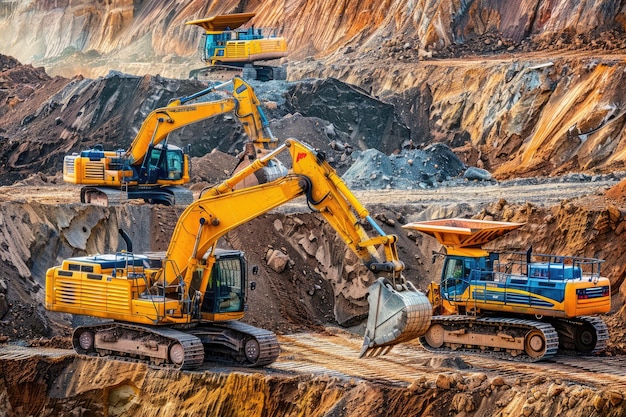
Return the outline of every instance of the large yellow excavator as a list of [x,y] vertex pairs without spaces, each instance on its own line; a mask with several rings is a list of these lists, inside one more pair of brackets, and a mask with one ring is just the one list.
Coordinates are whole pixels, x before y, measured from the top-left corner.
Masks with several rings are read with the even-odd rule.
[[[267,151],[277,148],[278,142],[269,129],[269,123],[251,86],[239,77],[234,77],[231,81],[206,89],[191,95],[173,100],[165,107],[154,110],[147,116],[128,150],[106,151],[100,146],[64,157],[63,178],[65,182],[85,185],[81,190],[81,202],[103,205],[115,204],[130,199],[142,199],[151,203],[187,205],[193,200],[192,192],[182,185],[188,183],[190,170],[188,152],[166,142],[170,133],[187,125],[225,113],[233,112],[242,125],[254,148],[260,151]],[[214,91],[222,89],[232,84],[232,95],[221,100],[189,103]],[[265,168],[268,179],[284,173],[280,165]]]
[[[325,218],[347,245],[378,278],[369,289],[370,314],[361,356],[385,354],[396,344],[422,336],[430,325],[432,307],[425,295],[418,291],[403,276],[404,263],[398,259],[395,235],[386,235],[325,159],[325,155],[293,139],[288,139],[283,145],[259,158],[252,159],[250,164],[220,184],[204,191],[199,198],[188,206],[178,220],[167,251],[159,254],[133,254],[131,242],[127,239],[128,250],[121,253],[70,258],[47,271],[45,305],[48,310],[112,319],[106,323],[77,327],[73,334],[73,345],[78,354],[127,356],[181,369],[193,369],[206,360],[229,360],[245,366],[261,366],[276,361],[280,349],[274,333],[237,321],[243,317],[250,287],[243,253],[233,250],[220,250],[217,241],[229,231],[270,210],[301,196]],[[292,165],[288,174],[263,184],[237,188],[244,179],[266,166],[283,151],[289,151]],[[368,222],[376,233],[372,238],[368,235],[361,221]]]

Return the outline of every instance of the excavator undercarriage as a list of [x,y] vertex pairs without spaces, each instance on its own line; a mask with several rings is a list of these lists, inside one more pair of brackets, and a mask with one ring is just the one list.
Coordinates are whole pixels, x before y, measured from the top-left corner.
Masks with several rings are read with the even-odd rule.
[[563,353],[592,354],[605,349],[608,338],[608,330],[604,322],[599,317],[580,317],[573,319],[555,319],[548,321],[510,317],[474,317],[458,315],[450,316],[433,316],[430,329],[419,339],[424,348],[433,352],[450,352],[487,354],[505,359],[534,362],[554,356],[560,348]]
[[74,331],[72,340],[75,351],[81,354],[135,359],[149,362],[155,365],[185,370],[197,368],[204,362],[222,362],[239,366],[263,366],[274,362],[278,357],[280,350],[277,338],[273,332],[258,328],[236,321],[225,321],[217,323],[205,323],[192,326],[169,327],[141,325],[119,322],[77,327]]
[[107,187],[93,187],[89,186],[81,188],[81,203],[103,206],[113,206],[125,204],[130,200],[143,200],[147,203],[152,204],[159,204],[169,206],[179,205],[186,206],[193,201],[193,192],[184,186],[163,186],[133,187],[129,189],[124,187],[117,188]]

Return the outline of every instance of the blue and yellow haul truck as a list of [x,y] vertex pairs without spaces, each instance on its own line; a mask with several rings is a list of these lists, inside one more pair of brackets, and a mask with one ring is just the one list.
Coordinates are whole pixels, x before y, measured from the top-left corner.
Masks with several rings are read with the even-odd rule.
[[404,228],[416,230],[436,238],[445,247],[445,256],[440,283],[431,283],[427,293],[435,312],[429,330],[420,340],[425,349],[432,351],[484,352],[518,360],[534,361],[552,356],[560,349],[586,354],[597,352],[605,347],[608,334],[606,325],[598,315],[610,311],[610,280],[601,276],[601,259],[535,254],[530,249],[525,252],[492,252],[482,249],[484,245],[524,224],[453,218],[406,224]]
[[238,13],[236,14],[220,15],[186,22],[187,25],[196,25],[205,30],[200,46],[202,53],[202,61],[206,62],[206,67],[192,70],[188,76],[192,78],[207,77],[221,79],[239,75],[243,78],[262,81],[277,80],[285,80],[287,75],[285,66],[274,66],[258,63],[260,62],[277,60],[287,55],[287,44],[285,38],[277,35],[276,30],[257,28],[252,25],[248,26],[255,13]]

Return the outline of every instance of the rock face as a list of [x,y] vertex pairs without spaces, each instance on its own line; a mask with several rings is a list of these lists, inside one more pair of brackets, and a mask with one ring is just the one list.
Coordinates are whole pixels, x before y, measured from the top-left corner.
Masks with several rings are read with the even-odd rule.
[[300,112],[303,116],[315,117],[328,121],[336,128],[349,134],[351,141],[359,144],[360,149],[376,148],[388,154],[400,149],[402,142],[410,136],[409,129],[398,119],[394,106],[380,101],[370,96],[365,92],[335,79],[330,78],[309,83],[298,83],[287,92],[285,107],[291,113]]
[[180,372],[154,369],[143,365],[110,360],[73,358],[66,355],[43,357],[18,352],[20,359],[0,359],[5,371],[0,376],[0,413],[7,415],[36,415],[63,416],[78,413],[83,415],[116,417],[139,415],[147,417],[165,417],[185,415],[221,415],[259,417],[268,415],[320,417],[334,415],[347,417],[368,416],[376,417],[410,415],[433,417],[450,414],[488,416],[497,413],[519,416],[539,416],[622,415],[626,412],[622,394],[617,390],[599,390],[566,381],[553,381],[538,377],[528,381],[507,381],[497,377],[490,380],[484,374],[443,371],[424,375],[409,386],[392,386],[369,381],[327,376],[285,375],[278,371],[271,375],[236,372]]
[[[624,152],[622,145],[625,109],[620,103],[620,86],[624,84],[624,64],[610,59],[553,57],[551,61],[535,58],[523,63],[516,60],[488,61],[475,64],[448,66],[448,61],[393,66],[384,70],[373,70],[371,74],[381,86],[402,85],[412,87],[403,92],[387,95],[384,99],[395,104],[397,110],[412,132],[411,139],[418,145],[440,140],[453,148],[469,145],[475,150],[481,164],[499,179],[523,176],[546,176],[580,171],[607,172],[624,169]],[[341,68],[342,79],[359,84],[360,78],[347,65]],[[308,76],[337,76],[336,72],[326,68],[307,73]]]
[[15,56],[23,62],[76,55],[76,59],[88,58],[80,54],[106,59],[140,63],[135,68],[147,67],[140,62],[159,61],[155,58],[195,55],[201,32],[198,28],[184,25],[185,21],[226,13],[252,11],[257,13],[254,24],[279,28],[290,42],[293,57],[322,56],[343,51],[370,52],[385,42],[391,42],[395,52],[417,57],[418,49],[436,49],[464,43],[488,34],[497,34],[502,38],[516,44],[532,36],[561,37],[563,43],[574,43],[577,35],[624,28],[623,10],[613,1],[603,0],[584,5],[571,1],[525,0],[512,5],[505,0],[482,2],[455,0],[421,0],[411,3],[399,0],[382,3],[371,0],[338,3],[331,1],[298,0],[287,7],[280,3],[246,2],[230,0],[213,3],[197,0],[180,3],[159,0],[148,2],[121,0],[104,3],[86,0],[74,1],[3,1],[0,11],[0,29],[3,52]]

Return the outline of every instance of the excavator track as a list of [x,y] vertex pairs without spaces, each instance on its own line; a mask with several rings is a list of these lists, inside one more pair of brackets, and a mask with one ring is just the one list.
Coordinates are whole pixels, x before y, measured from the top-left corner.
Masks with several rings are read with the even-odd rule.
[[259,328],[237,321],[226,321],[200,325],[188,331],[201,340],[205,348],[206,361],[224,362],[239,366],[256,367],[268,365],[276,361],[280,352],[280,348],[277,337],[273,332]]
[[187,206],[193,202],[193,193],[187,188],[180,186],[148,187],[136,187],[126,190],[113,188],[89,186],[81,188],[81,202],[101,206],[117,206],[127,203],[129,199],[143,199],[151,203],[158,203],[168,205],[174,205]]
[[125,359],[129,358],[152,363],[156,365],[171,367],[182,370],[194,369],[204,362],[204,348],[200,340],[191,334],[170,328],[113,322],[99,325],[83,326],[76,328],[73,333],[72,341],[74,349],[77,353],[93,356],[105,356]]
[[435,352],[476,353],[504,359],[527,362],[534,362],[554,356],[557,352],[559,345],[559,338],[557,332],[551,324],[538,321],[510,318],[481,318],[465,316],[433,316],[431,326],[426,334],[419,339],[423,347],[428,351]]
[[272,332],[236,321],[227,321],[210,324],[203,324],[180,330],[172,328],[129,324],[116,322],[98,325],[82,326],[75,329],[72,340],[74,349],[77,353],[92,356],[103,356],[119,359],[151,363],[155,365],[183,370],[192,370],[199,367],[205,360],[231,364],[238,366],[255,367],[268,365],[276,361],[281,351],[276,335]]
[[187,206],[193,202],[193,193],[188,189],[184,187],[180,186],[170,186],[166,187],[173,196],[174,204],[180,206]]
[[110,189],[103,187],[83,187],[81,190],[81,202],[94,205],[107,207],[108,206],[115,206],[123,204],[128,201],[128,197],[127,193],[115,188]]
[[218,65],[212,65],[191,70],[189,74],[189,79],[193,79],[203,81],[227,81],[237,76],[242,77],[243,68],[230,66]]
[[582,316],[577,318],[565,319],[555,319],[550,322],[555,328],[559,334],[560,348],[568,354],[574,354],[591,355],[599,352],[605,349],[609,338],[609,332],[607,327],[602,318],[594,316]]

